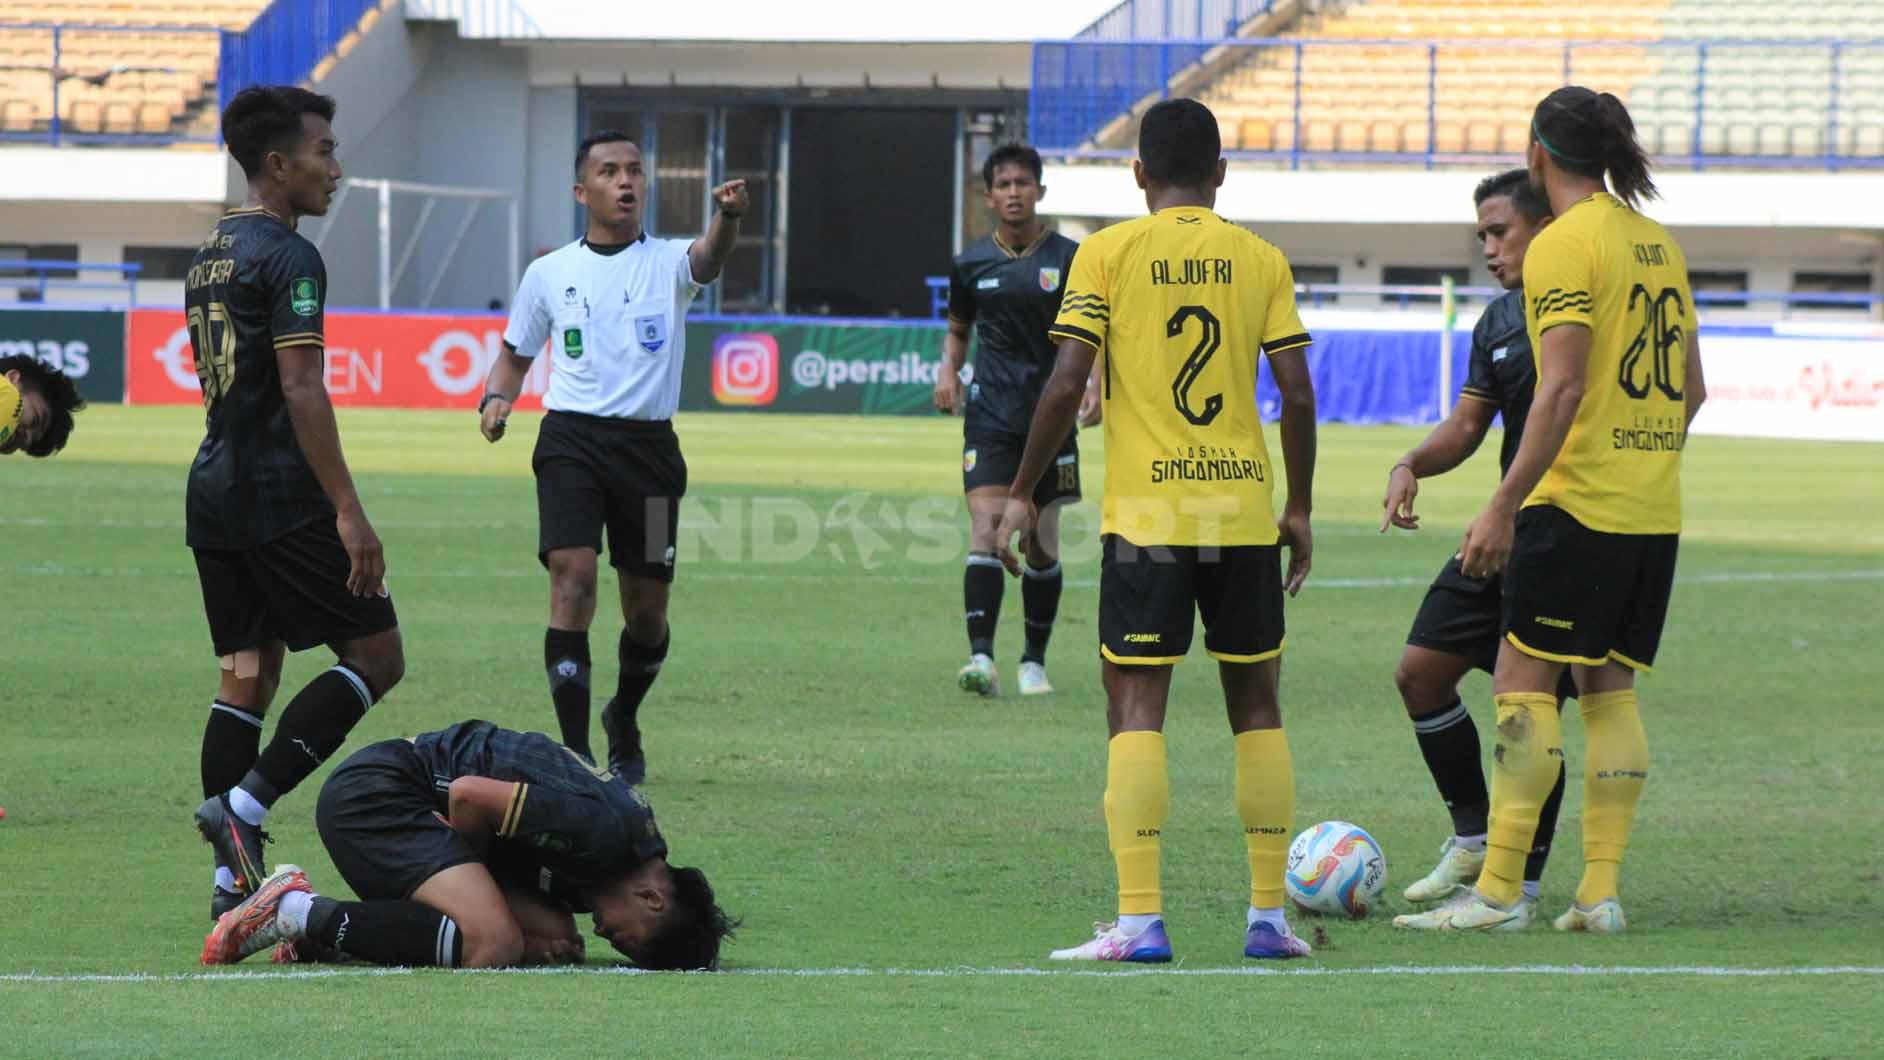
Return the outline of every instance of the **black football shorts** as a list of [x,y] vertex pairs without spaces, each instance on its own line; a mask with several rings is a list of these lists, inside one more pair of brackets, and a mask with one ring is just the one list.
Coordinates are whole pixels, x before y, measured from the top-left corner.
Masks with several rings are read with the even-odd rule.
[[686,491],[687,469],[671,423],[550,412],[543,418],[533,457],[540,519],[539,558],[546,566],[551,550],[583,546],[601,552],[605,528],[611,566],[632,575],[671,582],[674,576],[680,500]]
[[1544,504],[1522,509],[1517,518],[1512,554],[1505,577],[1504,610],[1506,636],[1517,648],[1533,656],[1557,662],[1599,666],[1613,660],[1640,672],[1650,670],[1656,655],[1672,591],[1680,535],[1642,535],[1606,533],[1588,529],[1562,509]]
[[332,518],[323,517],[258,546],[241,550],[193,549],[215,654],[223,657],[278,639],[296,652],[322,644],[337,645],[396,628],[398,620],[389,594],[361,598],[350,593],[346,584],[352,566]]
[[1204,622],[1206,651],[1218,661],[1252,663],[1279,656],[1285,643],[1280,545],[1197,546],[1138,546],[1113,533],[1102,538],[1100,621],[1101,654],[1109,661],[1123,665],[1169,665],[1187,655],[1198,615]]

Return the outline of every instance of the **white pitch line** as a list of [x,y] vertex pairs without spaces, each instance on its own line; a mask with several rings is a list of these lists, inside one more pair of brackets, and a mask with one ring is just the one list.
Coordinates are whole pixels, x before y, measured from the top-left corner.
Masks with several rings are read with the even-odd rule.
[[[1556,977],[1628,976],[1743,979],[1845,976],[1884,977],[1884,966],[1743,967],[1700,965],[1631,966],[1573,965],[1393,965],[1346,968],[1211,967],[1207,968],[1164,967],[1074,968],[875,968],[859,967],[730,969],[716,974],[729,976],[799,978],[1073,978],[1131,976],[1316,978],[1369,976],[1460,977],[1514,975]],[[0,983],[73,984],[139,984],[191,982],[235,983],[264,981],[401,976],[414,974],[413,968],[348,968],[160,974],[0,973]],[[521,976],[568,975],[595,976],[629,976],[675,974],[612,966],[467,971],[458,974]]]

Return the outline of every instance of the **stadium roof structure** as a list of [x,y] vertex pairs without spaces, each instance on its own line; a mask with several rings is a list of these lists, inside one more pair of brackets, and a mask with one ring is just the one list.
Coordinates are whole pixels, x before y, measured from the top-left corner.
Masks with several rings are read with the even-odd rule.
[[[1015,42],[1072,37],[1116,5],[1118,0],[1041,0],[1018,4],[1009,0],[951,0],[947,4],[883,3],[878,0],[816,0],[786,4],[773,0],[722,0],[709,4],[643,3],[597,3],[592,0],[512,0],[508,6],[459,0],[407,0],[407,18],[456,18],[464,37],[494,39],[525,37],[551,40],[722,41],[825,43],[930,43]],[[481,13],[498,7],[502,17],[488,18]]]

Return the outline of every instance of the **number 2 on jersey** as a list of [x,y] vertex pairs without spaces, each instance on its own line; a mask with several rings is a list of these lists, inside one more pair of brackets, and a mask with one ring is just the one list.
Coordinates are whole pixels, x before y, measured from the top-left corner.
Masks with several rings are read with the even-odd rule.
[[211,406],[232,387],[235,375],[235,334],[226,308],[221,302],[213,302],[203,306],[189,308],[186,315],[187,326],[194,353],[195,368],[201,385],[205,407]]
[[1167,322],[1167,337],[1180,338],[1188,321],[1194,318],[1201,322],[1201,335],[1197,345],[1181,367],[1172,384],[1175,407],[1190,423],[1199,426],[1208,426],[1222,410],[1224,403],[1221,393],[1204,398],[1202,412],[1197,411],[1192,405],[1190,391],[1221,344],[1221,323],[1205,306],[1187,305],[1179,308]]

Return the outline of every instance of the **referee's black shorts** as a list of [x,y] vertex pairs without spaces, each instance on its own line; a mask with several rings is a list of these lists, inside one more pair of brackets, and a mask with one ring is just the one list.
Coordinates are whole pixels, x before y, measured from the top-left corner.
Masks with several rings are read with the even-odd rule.
[[352,565],[332,517],[324,516],[253,548],[239,550],[193,549],[214,652],[223,657],[279,639],[291,650],[300,651],[320,645],[338,645],[397,628],[397,615],[387,592],[363,599],[346,588]]
[[687,485],[687,470],[671,422],[636,420],[552,411],[543,418],[533,457],[539,508],[539,559],[547,566],[547,555],[556,549],[583,547],[602,552],[604,528],[611,565],[628,574],[671,582],[674,576],[679,505]]
[[407,740],[391,740],[369,745],[350,756],[326,779],[317,801],[315,821],[323,844],[347,885],[363,900],[406,899],[432,876],[455,866],[480,860],[467,842],[452,829],[440,812],[448,807],[447,792]]

